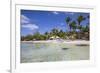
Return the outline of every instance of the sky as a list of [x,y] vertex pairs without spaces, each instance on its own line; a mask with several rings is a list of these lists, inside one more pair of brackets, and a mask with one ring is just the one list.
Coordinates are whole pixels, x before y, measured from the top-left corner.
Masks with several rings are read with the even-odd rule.
[[[39,11],[35,10],[21,10],[20,18],[21,16],[20,20],[21,19],[20,25],[21,23],[21,36],[25,36],[31,34],[33,34],[38,31],[39,32],[42,34],[46,33],[44,32],[49,32],[54,28],[58,28],[59,30],[63,30],[64,32],[69,31],[69,29],[68,24],[67,24],[65,19],[69,16],[72,20],[72,21],[76,20],[79,15],[83,15],[85,17],[89,16],[89,13],[84,13],[80,12],[82,13],[76,12],[68,12],[54,11],[41,11],[37,10]],[[89,19],[87,19],[80,24],[84,26],[85,26],[89,23]]]

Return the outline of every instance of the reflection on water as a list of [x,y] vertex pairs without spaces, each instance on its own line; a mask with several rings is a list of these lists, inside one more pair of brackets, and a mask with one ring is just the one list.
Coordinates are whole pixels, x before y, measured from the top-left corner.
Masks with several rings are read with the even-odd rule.
[[27,63],[32,62],[41,62],[56,61],[60,61],[75,60],[88,60],[89,58],[89,45],[85,46],[79,46],[71,44],[59,43],[38,43],[26,42],[22,42],[21,45],[21,63],[25,63],[29,62]]

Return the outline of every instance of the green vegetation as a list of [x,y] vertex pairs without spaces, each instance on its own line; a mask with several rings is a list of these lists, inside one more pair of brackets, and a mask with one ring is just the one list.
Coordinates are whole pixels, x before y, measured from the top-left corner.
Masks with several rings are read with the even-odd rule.
[[[75,21],[70,18],[71,17],[66,17],[65,22],[66,20],[66,25],[68,25],[70,30],[65,32],[62,30],[58,30],[57,28],[53,28],[50,32],[46,32],[43,34],[39,34],[41,33],[37,32],[34,34],[33,35],[21,36],[21,41],[25,41],[36,40],[47,40],[52,38],[50,37],[64,39],[68,39],[72,40],[79,39],[89,40],[89,24],[86,24],[86,26],[82,26],[81,23],[87,19],[89,19],[89,15],[88,17],[85,17],[81,15],[80,16],[79,15]],[[67,30],[67,27],[66,28]]]

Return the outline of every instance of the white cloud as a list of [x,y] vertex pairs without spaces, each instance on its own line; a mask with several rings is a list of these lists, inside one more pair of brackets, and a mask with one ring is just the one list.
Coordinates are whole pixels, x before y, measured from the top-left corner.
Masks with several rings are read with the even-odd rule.
[[30,19],[24,15],[21,15],[21,24],[26,24],[30,22]]
[[37,30],[39,27],[35,24],[30,22],[31,20],[26,16],[25,15],[21,15],[21,27],[24,28],[31,30]]
[[60,12],[53,11],[52,13],[56,15],[60,14],[58,13]]
[[72,12],[67,12],[64,14],[69,15],[74,15],[76,13]]
[[31,30],[35,30],[39,28],[36,24],[29,24],[25,25],[22,25],[23,28],[26,28]]

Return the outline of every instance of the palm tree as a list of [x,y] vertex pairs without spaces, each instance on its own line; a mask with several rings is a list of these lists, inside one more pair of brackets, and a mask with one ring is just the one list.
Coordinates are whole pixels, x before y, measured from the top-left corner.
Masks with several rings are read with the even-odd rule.
[[79,15],[77,19],[79,32],[78,37],[80,40],[81,36],[81,34],[80,36],[82,28],[81,22],[86,19],[81,15],[80,16]]
[[25,40],[25,36],[21,36],[21,41],[24,41]]
[[79,27],[80,26],[82,21],[86,19],[81,15],[79,16],[78,16],[77,20],[78,22]]
[[74,32],[76,31],[77,25],[76,27],[76,22],[74,21],[73,20],[70,24],[71,27]]
[[77,27],[76,24],[76,22],[75,21],[71,21],[73,22],[69,22],[71,23],[69,24],[72,30],[70,33],[70,35],[71,39],[75,39],[76,37],[76,32],[75,32]]
[[68,17],[66,18],[66,22],[69,27],[69,28],[71,32],[71,27],[70,23],[71,19],[72,18]]
[[83,27],[82,28],[82,37],[87,40],[89,40],[89,26],[87,25]]
[[58,35],[59,37],[64,39],[66,37],[66,33],[62,30],[60,30]]
[[87,25],[84,27],[82,27],[82,32],[89,32],[89,26]]
[[53,35],[54,37],[55,35],[55,39],[57,35],[58,37],[58,31],[59,33],[58,29],[54,28],[55,29],[51,29],[53,30],[51,31]]
[[49,34],[50,33],[46,32],[44,34],[46,37],[46,39],[49,39]]

